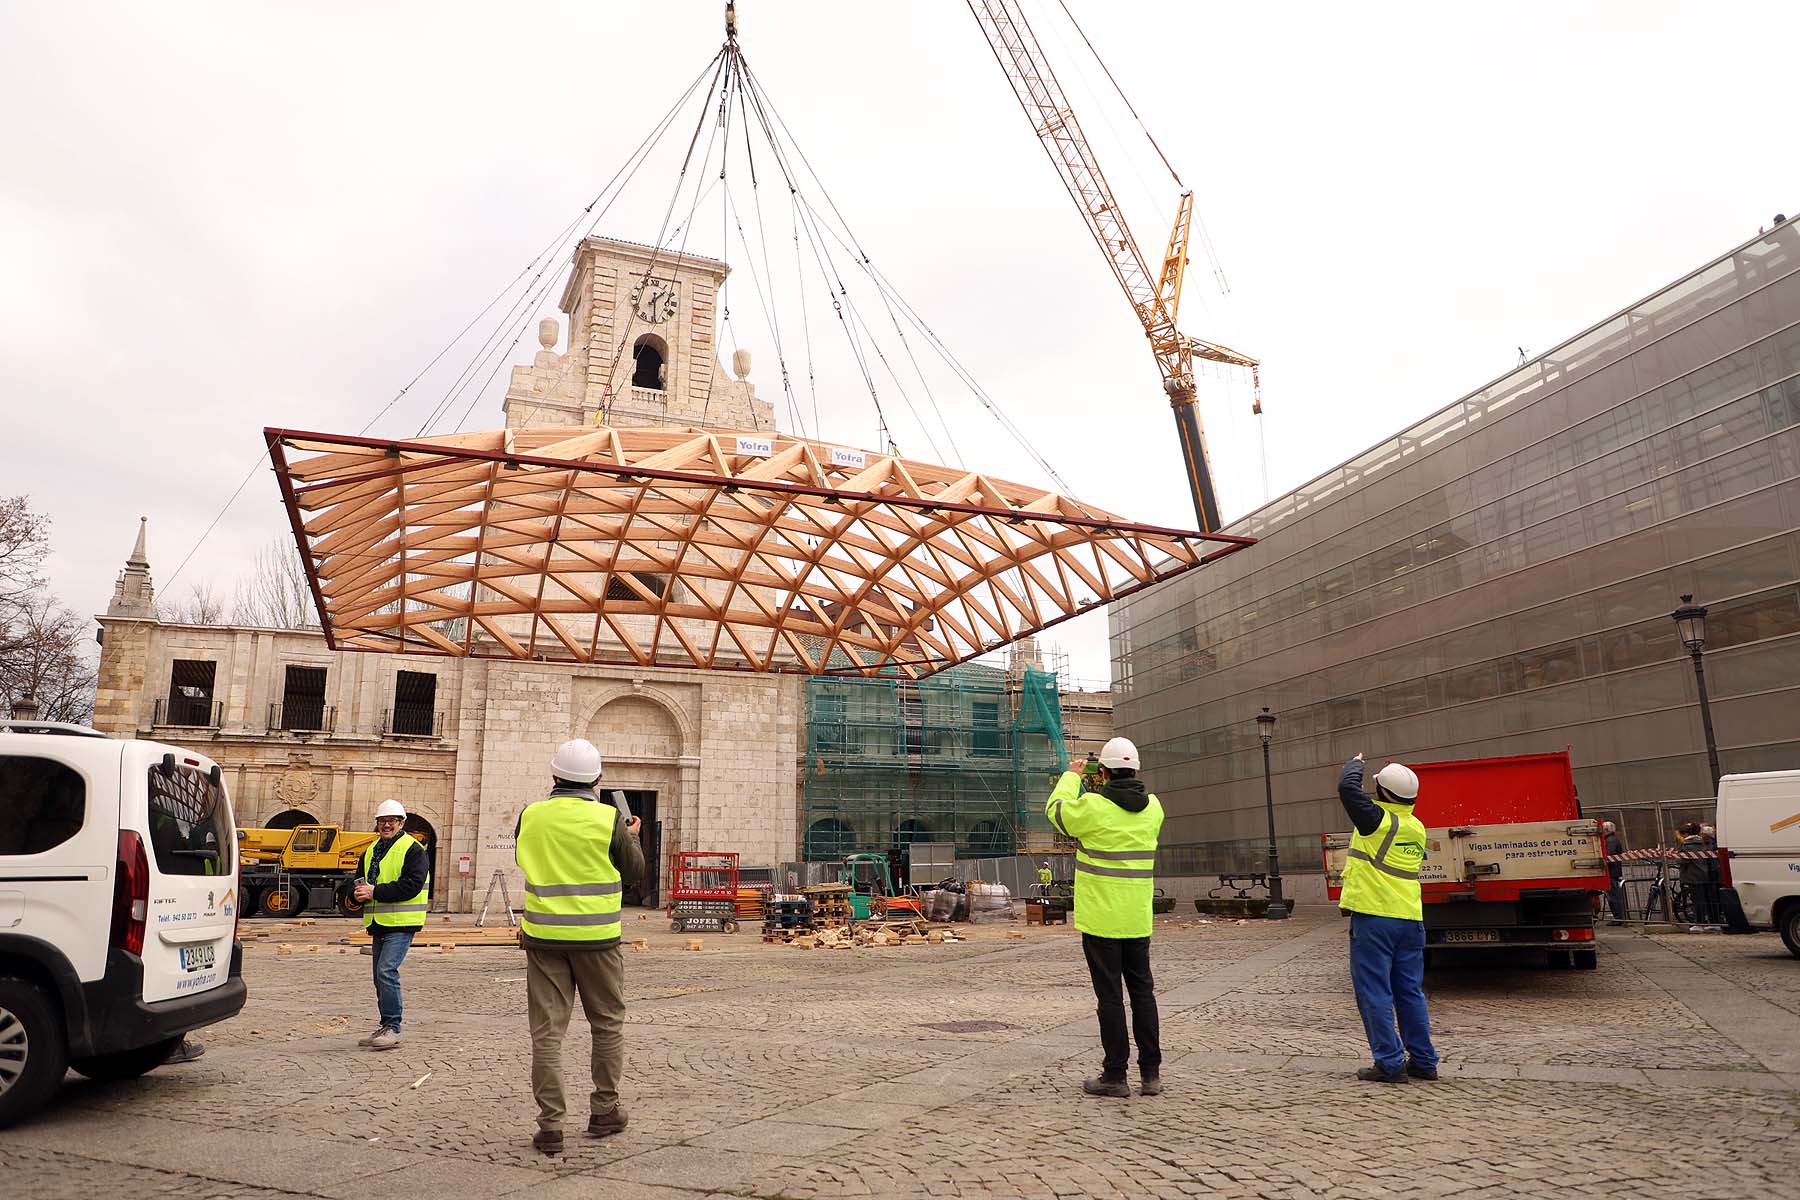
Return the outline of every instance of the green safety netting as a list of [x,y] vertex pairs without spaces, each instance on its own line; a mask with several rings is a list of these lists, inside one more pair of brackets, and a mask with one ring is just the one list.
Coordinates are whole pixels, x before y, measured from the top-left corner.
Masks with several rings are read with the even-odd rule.
[[1028,666],[1019,676],[980,663],[943,670],[919,681],[818,677],[807,680],[806,760],[803,789],[803,856],[810,861],[833,860],[855,852],[880,852],[899,857],[911,842],[953,842],[960,857],[988,857],[1049,848],[1052,837],[1041,807],[1065,756],[1059,689],[1054,674]]

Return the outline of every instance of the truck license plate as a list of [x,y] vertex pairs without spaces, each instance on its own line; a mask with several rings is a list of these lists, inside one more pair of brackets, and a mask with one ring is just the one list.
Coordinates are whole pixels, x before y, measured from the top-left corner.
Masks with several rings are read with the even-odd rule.
[[181,966],[184,972],[192,972],[210,969],[215,966],[215,947],[210,945],[180,947]]
[[1444,939],[1446,943],[1491,943],[1500,941],[1499,932],[1495,930],[1477,929],[1479,930],[1451,930],[1445,932]]

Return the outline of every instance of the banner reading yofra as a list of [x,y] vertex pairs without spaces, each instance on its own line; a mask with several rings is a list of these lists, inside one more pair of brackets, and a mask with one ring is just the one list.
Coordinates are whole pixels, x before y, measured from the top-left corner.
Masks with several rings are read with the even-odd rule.
[[773,439],[764,437],[748,437],[740,435],[736,439],[736,450],[739,455],[766,459],[772,456],[773,450]]
[[867,466],[867,457],[864,451],[832,447],[829,452],[829,460],[832,466],[861,470]]

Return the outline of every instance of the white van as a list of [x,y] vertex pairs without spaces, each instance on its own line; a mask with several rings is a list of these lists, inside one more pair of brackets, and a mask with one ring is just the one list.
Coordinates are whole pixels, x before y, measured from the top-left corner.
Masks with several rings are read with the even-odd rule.
[[1800,770],[1724,776],[1720,782],[1716,827],[1721,856],[1721,892],[1728,924],[1737,929],[1777,929],[1790,952],[1800,958]]
[[132,1077],[158,1066],[186,1033],[237,1014],[245,1002],[237,922],[237,872],[233,815],[217,764],[188,750],[147,741],[112,739],[80,725],[0,720],[0,1128],[42,1106],[64,1078],[66,1066],[100,1080]]

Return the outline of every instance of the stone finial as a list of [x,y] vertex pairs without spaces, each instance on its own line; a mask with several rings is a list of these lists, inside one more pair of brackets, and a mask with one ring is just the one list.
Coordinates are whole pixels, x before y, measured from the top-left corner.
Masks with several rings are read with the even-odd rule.
[[106,616],[156,619],[154,588],[146,552],[147,517],[141,517],[134,547],[118,577],[112,598],[107,610]]
[[736,378],[740,381],[747,379],[751,369],[751,355],[749,350],[741,348],[734,351],[732,359],[732,368]]
[[556,318],[545,318],[539,321],[538,334],[540,345],[543,349],[553,351],[560,336],[560,324]]

